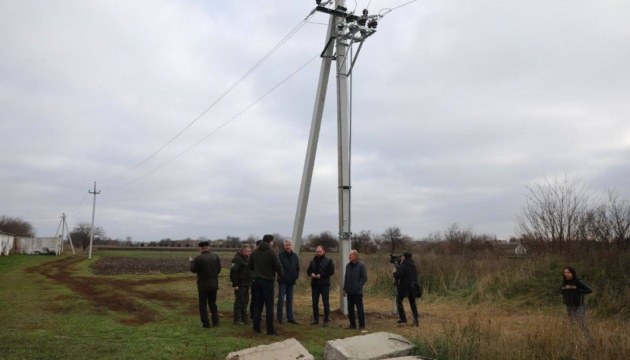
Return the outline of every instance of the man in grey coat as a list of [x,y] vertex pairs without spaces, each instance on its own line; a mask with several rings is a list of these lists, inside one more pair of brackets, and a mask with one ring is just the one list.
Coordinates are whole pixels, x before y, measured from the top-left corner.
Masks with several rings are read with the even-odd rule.
[[345,277],[342,295],[347,298],[348,306],[348,316],[350,324],[346,329],[356,329],[355,312],[355,306],[358,317],[359,323],[359,329],[365,329],[365,319],[363,301],[363,288],[367,280],[367,271],[364,263],[358,260],[358,252],[355,250],[351,250],[348,257],[350,262],[346,265]]

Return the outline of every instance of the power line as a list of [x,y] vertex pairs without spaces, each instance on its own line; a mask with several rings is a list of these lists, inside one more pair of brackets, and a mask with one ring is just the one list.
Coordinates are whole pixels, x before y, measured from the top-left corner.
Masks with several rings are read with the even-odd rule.
[[319,54],[309,60],[265,93],[218,127],[189,147],[175,156],[148,172],[118,186],[114,187],[110,187],[110,190],[117,189],[135,182],[151,174],[174,161],[219,131],[226,126],[232,121],[244,113],[291,78],[292,77],[311,63],[311,62],[320,57]]
[[255,64],[252,67],[224,92],[208,107],[186,126],[168,141],[148,156],[125,171],[115,176],[105,180],[106,184],[103,188],[108,188],[129,174],[133,172],[142,166],[175,140],[215,106],[242,82],[257,69],[274,53],[283,45],[304,26],[312,15],[312,13],[303,20],[296,26]]

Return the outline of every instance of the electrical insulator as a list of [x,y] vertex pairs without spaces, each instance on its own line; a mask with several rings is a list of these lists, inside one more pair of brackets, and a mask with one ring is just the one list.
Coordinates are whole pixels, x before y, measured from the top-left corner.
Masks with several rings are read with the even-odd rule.
[[315,1],[318,6],[321,5],[322,0],[317,0]]
[[373,29],[377,28],[378,22],[375,20],[373,20],[369,22],[368,25],[369,28]]

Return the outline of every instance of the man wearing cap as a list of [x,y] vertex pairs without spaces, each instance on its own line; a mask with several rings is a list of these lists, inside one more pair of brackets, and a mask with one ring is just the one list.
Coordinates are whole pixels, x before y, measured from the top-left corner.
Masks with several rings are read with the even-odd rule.
[[410,252],[405,252],[401,258],[401,263],[396,268],[394,275],[397,285],[397,293],[396,303],[399,316],[397,323],[401,324],[408,323],[403,305],[403,301],[406,297],[409,302],[413,317],[413,326],[419,326],[415,295],[412,289],[412,283],[417,282],[418,273]]
[[249,257],[251,254],[251,246],[246,244],[241,246],[240,250],[234,257],[231,264],[230,277],[235,296],[233,311],[233,320],[235,324],[245,324],[249,322],[248,312],[247,310],[250,296],[250,288],[252,280],[251,273],[247,267]]
[[277,253],[273,250],[272,246],[274,239],[273,235],[268,234],[263,236],[262,241],[258,247],[252,254],[248,262],[248,268],[252,273],[253,280],[252,287],[252,292],[253,328],[256,333],[261,333],[261,315],[263,304],[266,309],[266,325],[267,335],[276,336],[279,334],[274,330],[274,283],[277,277],[283,276],[283,269]]
[[200,253],[195,259],[190,259],[190,271],[197,274],[197,283],[199,304],[200,318],[202,323],[202,327],[206,328],[210,328],[210,322],[207,309],[209,305],[212,319],[212,326],[218,326],[219,322],[219,317],[216,304],[218,285],[218,276],[221,270],[221,264],[218,255],[211,253],[208,241],[203,241],[199,243]]

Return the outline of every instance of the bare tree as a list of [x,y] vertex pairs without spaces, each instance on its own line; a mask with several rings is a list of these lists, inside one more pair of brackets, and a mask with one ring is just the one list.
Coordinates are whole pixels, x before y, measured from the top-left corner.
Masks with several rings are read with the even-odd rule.
[[395,226],[389,226],[382,235],[383,239],[385,243],[390,245],[391,249],[390,254],[394,254],[396,247],[403,248],[403,235],[399,227]]
[[314,249],[318,246],[322,246],[327,252],[333,249],[338,249],[339,245],[339,242],[331,232],[327,231],[322,231],[319,235],[315,235],[311,234],[307,237],[308,241],[308,247]]
[[527,188],[528,192],[526,204],[518,221],[518,229],[524,239],[548,242],[554,247],[561,248],[567,241],[584,239],[586,233],[587,213],[589,198],[585,187],[576,179],[568,179],[565,174],[563,179],[555,178],[551,181],[545,178],[544,182]]
[[607,202],[599,205],[588,212],[588,234],[591,239],[605,243],[614,244],[619,247],[630,244],[630,201],[626,198],[621,198],[615,190],[609,190]]
[[16,217],[12,217],[2,216],[0,219],[0,231],[16,236],[25,237],[34,237],[35,233],[34,229],[31,223],[28,222]]
[[457,223],[452,223],[444,232],[444,240],[449,244],[450,252],[460,254],[464,253],[466,244],[471,242],[474,236],[471,228],[464,229],[460,228]]
[[[91,224],[87,222],[81,222],[75,226],[71,232],[71,238],[80,244],[84,250],[89,246],[90,236]],[[101,227],[95,226],[93,236],[96,237],[105,237],[105,232]]]
[[361,253],[372,253],[376,251],[376,244],[372,240],[372,236],[370,230],[362,230],[358,233],[354,233],[351,237],[351,245],[352,249],[356,250]]

